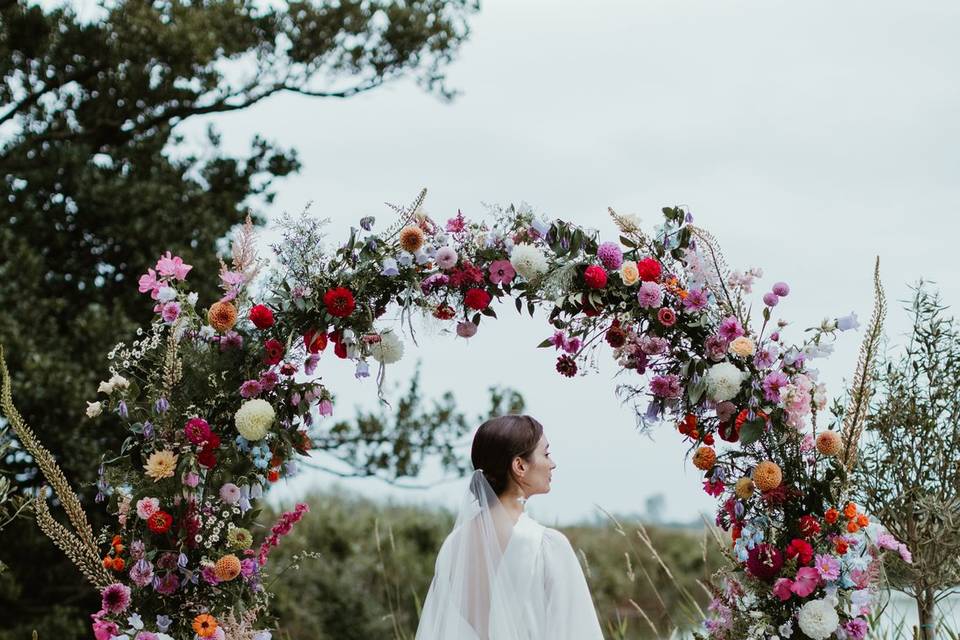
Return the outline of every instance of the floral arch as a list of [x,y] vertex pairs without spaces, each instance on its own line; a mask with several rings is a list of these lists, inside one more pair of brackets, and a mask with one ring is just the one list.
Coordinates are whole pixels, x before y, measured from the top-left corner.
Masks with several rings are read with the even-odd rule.
[[[787,342],[784,322],[773,321],[773,310],[790,287],[776,282],[751,317],[750,293],[759,271],[730,272],[714,239],[681,208],[663,208],[663,222],[648,235],[634,217],[609,211],[621,234],[604,242],[595,233],[561,220],[546,221],[525,208],[498,209],[488,222],[470,221],[460,213],[440,225],[422,213],[423,191],[410,207],[394,207],[399,220],[379,232],[372,217],[362,218],[345,243],[330,253],[323,248],[321,224],[312,219],[286,220],[284,241],[274,248],[276,260],[256,292],[250,287],[260,270],[249,223],[233,243],[231,265],[221,264],[222,299],[203,304],[189,289],[190,266],[168,252],[139,279],[139,292],[150,297],[157,316],[129,345],[121,343],[109,354],[111,374],[87,409],[88,418],[115,411],[130,431],[121,451],[104,459],[100,488],[117,519],[115,531],[93,533],[74,494],[15,411],[4,365],[3,409],[26,446],[33,451],[67,512],[73,531],[55,523],[43,498],[36,501],[39,524],[102,593],[102,609],[92,616],[96,638],[270,638],[263,629],[267,598],[263,585],[271,550],[303,515],[306,504],[284,515],[256,545],[251,531],[257,499],[278,479],[295,471],[294,458],[310,450],[314,416],[332,413],[332,395],[314,376],[322,357],[352,359],[359,378],[382,372],[403,356],[402,334],[415,314],[431,314],[464,338],[474,338],[483,318],[497,318],[491,302],[510,298],[520,314],[546,310],[551,334],[538,347],[557,349],[556,372],[571,377],[594,349],[610,349],[620,366],[633,372],[635,383],[620,386],[617,393],[634,404],[639,424],[669,423],[690,443],[689,463],[702,470],[704,490],[717,498],[717,536],[731,562],[713,583],[714,597],[701,634],[713,638],[864,638],[883,551],[910,553],[849,500],[848,470],[852,467],[869,391],[869,371],[886,307],[877,275],[876,304],[866,331],[848,408],[837,430],[819,428],[816,419],[826,405],[826,393],[808,362],[827,354],[837,333],[857,327],[855,315],[826,321],[795,344]],[[399,322],[389,327],[384,319],[388,308],[399,309]]]

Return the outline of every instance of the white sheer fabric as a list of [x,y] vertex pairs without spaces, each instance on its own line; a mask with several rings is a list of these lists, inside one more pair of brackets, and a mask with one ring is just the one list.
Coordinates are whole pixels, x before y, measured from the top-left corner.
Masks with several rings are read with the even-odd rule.
[[455,527],[442,546],[437,559],[435,575],[423,607],[416,640],[602,640],[602,634],[582,570],[570,543],[562,533],[542,526],[525,514],[514,524],[482,473],[477,470],[471,478]]

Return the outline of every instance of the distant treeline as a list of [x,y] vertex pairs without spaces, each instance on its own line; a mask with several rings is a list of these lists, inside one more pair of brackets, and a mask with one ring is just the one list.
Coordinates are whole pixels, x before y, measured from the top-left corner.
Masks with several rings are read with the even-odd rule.
[[[300,567],[286,571],[273,587],[277,595],[272,607],[282,625],[275,638],[325,640],[412,639],[416,630],[419,608],[430,584],[436,553],[455,520],[452,513],[419,507],[381,503],[338,492],[313,494],[307,499],[312,510],[270,560],[273,574],[292,562]],[[622,640],[668,636],[674,627],[684,628],[701,620],[696,605],[704,609],[708,598],[702,585],[723,560],[712,537],[694,529],[651,527],[643,529],[650,544],[645,543],[637,522],[622,521],[619,526],[611,522],[561,528],[581,556],[607,638]],[[302,551],[317,553],[319,557],[294,557]]]

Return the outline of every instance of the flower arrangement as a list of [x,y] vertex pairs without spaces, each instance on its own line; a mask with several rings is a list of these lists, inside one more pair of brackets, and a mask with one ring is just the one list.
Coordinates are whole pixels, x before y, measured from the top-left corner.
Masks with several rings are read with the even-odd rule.
[[307,217],[283,219],[283,240],[273,247],[277,263],[256,293],[251,286],[259,269],[249,224],[234,245],[232,265],[221,268],[222,297],[203,309],[186,284],[192,267],[168,252],[139,280],[139,291],[154,300],[155,321],[128,347],[120,344],[110,353],[111,377],[98,388],[103,397],[88,404],[88,417],[114,411],[125,421],[130,435],[119,453],[104,459],[99,487],[117,518],[116,530],[101,533],[102,566],[84,567],[102,591],[102,609],[92,616],[96,638],[194,638],[268,637],[269,631],[252,632],[268,602],[263,582],[270,551],[303,515],[305,504],[284,515],[254,550],[255,502],[273,482],[296,471],[295,456],[308,454],[317,418],[332,414],[332,394],[314,376],[324,352],[355,363],[355,378],[369,378],[373,360],[381,388],[387,367],[404,357],[403,332],[415,339],[412,317],[425,314],[462,339],[475,339],[483,318],[497,318],[493,303],[511,297],[518,313],[545,307],[551,335],[538,346],[557,350],[556,372],[570,378],[589,370],[599,350],[609,348],[618,365],[637,382],[618,386],[618,394],[635,405],[639,426],[670,423],[690,445],[691,463],[703,473],[703,489],[718,499],[717,526],[731,535],[722,541],[731,566],[718,577],[703,634],[716,639],[783,637],[863,639],[885,551],[909,557],[909,551],[849,500],[848,472],[854,461],[885,304],[877,275],[877,303],[866,333],[849,406],[840,430],[819,429],[817,419],[828,399],[812,363],[829,353],[838,334],[857,327],[856,315],[826,320],[797,345],[786,342],[787,322],[773,320],[772,310],[791,293],[788,284],[776,282],[764,296],[759,319],[752,318],[749,297],[761,271],[730,272],[714,239],[682,209],[664,208],[662,224],[647,236],[637,218],[610,212],[621,233],[615,242],[562,220],[546,221],[525,207],[493,210],[490,222],[468,220],[461,212],[440,225],[422,211],[423,191],[392,226],[374,232],[375,218],[363,217],[342,246],[327,251],[321,222]]

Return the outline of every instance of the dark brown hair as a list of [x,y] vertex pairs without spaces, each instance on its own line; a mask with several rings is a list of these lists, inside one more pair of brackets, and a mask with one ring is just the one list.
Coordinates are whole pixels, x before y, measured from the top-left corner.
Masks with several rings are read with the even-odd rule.
[[471,458],[475,470],[482,470],[495,493],[499,496],[508,488],[511,475],[512,462],[518,456],[526,459],[535,451],[536,446],[543,434],[543,427],[537,420],[527,415],[504,415],[487,420],[478,429],[473,440]]

